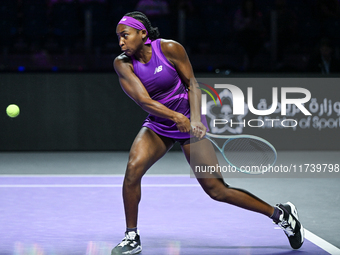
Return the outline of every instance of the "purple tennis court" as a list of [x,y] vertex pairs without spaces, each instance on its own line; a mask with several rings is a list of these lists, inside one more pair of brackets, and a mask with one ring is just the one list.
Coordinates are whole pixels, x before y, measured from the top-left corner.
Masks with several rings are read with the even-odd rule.
[[[125,228],[125,220],[121,192],[122,176],[86,176],[82,175],[66,176],[39,176],[35,175],[27,176],[1,176],[0,181],[0,234],[1,238],[0,247],[0,254],[13,254],[17,255],[26,254],[34,255],[51,254],[84,254],[88,255],[99,254],[110,254],[111,249],[122,239]],[[180,255],[217,254],[335,254],[340,251],[335,247],[319,238],[307,230],[305,244],[298,250],[292,250],[284,233],[266,217],[226,204],[213,201],[205,194],[195,179],[182,175],[162,176],[144,176],[142,186],[142,200],[140,205],[139,226],[143,249],[142,254],[158,255],[163,254]]]

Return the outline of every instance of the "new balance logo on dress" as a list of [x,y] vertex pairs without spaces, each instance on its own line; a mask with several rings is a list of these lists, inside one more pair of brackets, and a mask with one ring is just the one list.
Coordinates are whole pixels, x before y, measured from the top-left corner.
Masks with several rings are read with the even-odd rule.
[[162,65],[161,65],[157,67],[155,69],[154,75],[155,74],[162,71]]

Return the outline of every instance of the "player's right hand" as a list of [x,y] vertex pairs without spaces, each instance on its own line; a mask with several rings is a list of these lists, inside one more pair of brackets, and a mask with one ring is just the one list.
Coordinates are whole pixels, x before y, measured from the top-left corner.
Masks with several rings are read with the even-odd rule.
[[189,133],[190,131],[191,126],[190,121],[187,117],[180,113],[178,113],[175,118],[175,120],[174,120],[179,131],[183,133]]

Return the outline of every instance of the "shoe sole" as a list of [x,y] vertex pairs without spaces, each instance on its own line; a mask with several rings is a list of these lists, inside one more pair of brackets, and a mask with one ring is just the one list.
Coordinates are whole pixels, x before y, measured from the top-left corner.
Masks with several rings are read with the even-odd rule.
[[290,206],[291,212],[290,212],[299,222],[300,224],[300,235],[301,237],[300,246],[299,246],[295,248],[293,247],[295,249],[299,249],[302,245],[304,241],[304,229],[300,221],[299,220],[298,215],[297,209],[294,204],[293,204],[290,202],[285,203]]
[[288,204],[290,206],[291,210],[290,214],[291,213],[298,221],[298,214],[297,209],[294,204],[293,204],[290,202],[285,203]]
[[142,247],[140,246],[136,247],[135,249],[128,251],[124,252],[120,251],[116,251],[112,250],[111,253],[111,255],[129,255],[138,254],[142,251]]
[[142,251],[142,247],[140,246],[136,247],[135,249],[125,252],[121,253],[125,255],[137,254],[141,252]]

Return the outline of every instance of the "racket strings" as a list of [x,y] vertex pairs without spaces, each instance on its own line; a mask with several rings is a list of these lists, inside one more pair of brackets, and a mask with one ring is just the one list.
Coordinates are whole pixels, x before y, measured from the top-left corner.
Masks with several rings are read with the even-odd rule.
[[226,142],[224,146],[224,153],[226,157],[232,165],[240,169],[242,167],[246,167],[249,169],[253,168],[254,171],[259,170],[260,172],[262,166],[266,166],[271,165],[275,162],[276,158],[276,154],[273,150],[269,145],[262,141],[251,138],[237,138]]

